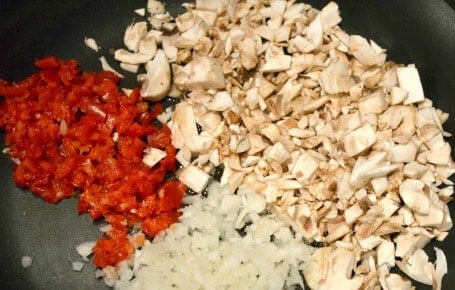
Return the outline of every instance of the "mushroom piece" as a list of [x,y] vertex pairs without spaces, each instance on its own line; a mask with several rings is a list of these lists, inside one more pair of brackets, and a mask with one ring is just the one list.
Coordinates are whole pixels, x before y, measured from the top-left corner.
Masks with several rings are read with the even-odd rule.
[[338,5],[334,2],[330,2],[324,7],[323,7],[320,13],[321,17],[322,24],[324,32],[326,32],[331,28],[339,24],[342,20],[340,16],[340,13]]
[[118,72],[109,64],[104,56],[102,56],[98,58],[104,71],[110,71],[114,73],[118,76],[118,77],[123,78],[125,77],[120,73]]
[[147,4],[147,8],[148,12],[152,15],[165,13],[165,8],[163,3],[159,1],[155,0],[148,0]]
[[358,35],[352,35],[350,38],[349,47],[350,51],[359,62],[364,65],[369,66],[377,65],[381,65],[385,59],[385,54],[381,55],[376,52],[370,45],[366,39]]
[[194,59],[182,68],[173,79],[177,87],[181,89],[197,90],[200,89],[220,89],[225,88],[225,80],[223,71],[222,67],[220,63],[217,59],[205,56],[194,56]]
[[291,66],[291,62],[292,58],[290,55],[281,54],[279,55],[273,56],[268,60],[267,61],[260,70],[261,72],[268,73],[279,72],[288,70]]
[[417,249],[407,260],[403,261],[397,261],[396,263],[399,268],[411,278],[421,283],[428,285],[432,285],[432,278],[434,271],[434,266],[429,260],[428,256],[423,249]]
[[85,37],[84,40],[85,45],[95,51],[98,52],[100,48],[96,42],[96,40],[92,38],[89,38]]
[[256,55],[257,52],[256,47],[256,41],[251,37],[247,37],[247,38],[240,42],[238,46],[242,64],[245,69],[249,70],[253,69],[257,66],[258,62],[258,59]]
[[397,75],[400,88],[405,89],[408,93],[408,97],[404,100],[403,104],[408,105],[414,103],[420,102],[424,100],[424,93],[420,79],[418,71],[415,67],[410,65],[406,67],[397,67]]
[[177,177],[180,181],[186,185],[195,192],[200,193],[206,188],[210,177],[207,173],[198,168],[198,167],[192,165],[187,167],[183,168],[176,173]]
[[381,243],[378,245],[377,250],[377,265],[380,267],[384,265],[388,266],[386,267],[391,267],[395,266],[395,246],[393,242],[391,241],[382,239]]
[[376,152],[368,157],[370,158],[359,157],[357,161],[354,166],[350,179],[349,184],[354,188],[360,188],[366,184],[370,179],[388,175],[390,173],[399,168],[399,165],[395,164],[388,164],[384,162],[387,155],[386,151],[377,153]]
[[366,124],[361,127],[347,134],[343,139],[344,148],[348,156],[354,156],[365,151],[367,149],[371,147],[375,143],[377,138],[375,131],[370,124]]
[[130,50],[134,52],[137,52],[139,48],[140,41],[146,36],[147,32],[147,22],[143,21],[139,22],[137,22],[132,24],[128,26],[124,34],[124,38],[123,40],[126,47]]
[[351,277],[356,262],[355,253],[346,249],[332,247],[318,248],[312,256],[309,262],[304,265],[303,273],[306,281],[311,289],[315,290],[336,289],[356,290],[360,288],[364,277],[358,276]]
[[153,55],[146,54],[142,53],[132,53],[124,49],[119,49],[114,52],[114,58],[119,61],[123,63],[132,64],[134,65],[141,64],[145,63],[149,61],[153,58]]
[[201,10],[208,10],[216,12],[220,12],[223,8],[225,4],[224,5],[224,1],[220,0],[196,0],[196,9]]
[[405,204],[415,212],[419,214],[426,215],[430,214],[430,205],[431,207],[430,199],[427,193],[425,193],[424,188],[425,184],[419,180],[408,179],[403,181],[399,188],[399,192],[400,196]]
[[437,290],[441,290],[442,284],[442,279],[444,275],[448,273],[447,261],[444,252],[440,249],[436,247],[434,248],[436,255],[435,270],[435,274],[433,278],[433,289]]
[[412,286],[411,281],[410,281],[395,273],[390,273],[392,274],[387,274],[385,278],[385,283],[386,289],[393,290],[409,290],[414,289]]
[[163,99],[167,94],[169,92],[171,80],[171,74],[170,65],[168,60],[163,50],[159,49],[156,53],[154,58],[146,64],[146,69],[147,73],[144,81],[141,87],[141,95],[145,100],[152,101],[159,101]]
[[410,231],[405,231],[407,232],[402,232],[397,236],[395,240],[396,246],[395,255],[403,260],[407,260],[412,253],[417,249],[423,248],[430,240],[429,236],[420,235],[416,235]]
[[347,93],[355,85],[354,81],[351,76],[349,68],[349,63],[346,57],[339,57],[337,61],[332,62],[326,69],[321,72],[320,77],[320,83],[323,90],[328,94]]

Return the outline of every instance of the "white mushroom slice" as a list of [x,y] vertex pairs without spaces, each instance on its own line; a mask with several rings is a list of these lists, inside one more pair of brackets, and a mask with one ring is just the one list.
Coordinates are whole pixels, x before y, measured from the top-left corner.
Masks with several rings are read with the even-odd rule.
[[264,141],[263,137],[259,136],[261,135],[253,134],[248,134],[249,144],[250,142],[250,148],[247,153],[249,154],[247,155],[254,155],[264,150],[269,144]]
[[178,37],[178,35],[162,35],[164,36],[160,36],[162,47],[162,48],[165,52],[166,56],[169,60],[171,62],[175,62],[177,59],[178,52],[178,48],[174,45],[174,43]]
[[350,207],[345,210],[344,214],[344,218],[346,222],[348,225],[352,225],[358,218],[364,214],[364,210],[361,207],[359,203],[355,203]]
[[435,125],[439,128],[440,131],[443,131],[441,123],[437,115],[435,108],[431,107],[426,107],[428,108],[422,107],[424,108],[419,108],[416,113],[415,123],[416,127],[421,128],[422,128],[426,125],[430,124]]
[[224,91],[220,91],[222,92],[217,92],[213,97],[211,101],[207,104],[207,108],[210,110],[215,111],[224,111],[230,108],[234,105],[234,103],[231,96],[228,92]]
[[154,36],[147,36],[142,39],[139,44],[139,53],[151,56],[151,58],[150,59],[154,57],[157,51],[157,44],[156,40]]
[[159,101],[163,99],[168,93],[170,88],[171,76],[170,65],[168,60],[163,50],[159,49],[156,54],[154,58],[146,64],[146,70],[147,72],[146,77],[141,87],[141,96],[145,99],[151,101]]
[[134,12],[140,16],[144,17],[146,12],[145,8],[138,8],[140,9],[135,9]]
[[320,75],[320,82],[321,86],[326,93],[329,94],[347,93],[355,84],[351,76],[349,68],[349,61],[344,57],[340,57],[336,62],[332,62]]
[[291,168],[291,173],[297,180],[301,181],[305,181],[311,178],[319,166],[319,161],[314,157],[310,154],[308,152],[304,151],[298,157]]
[[295,46],[296,46],[298,50],[304,53],[308,53],[321,46],[323,41],[323,25],[320,14],[310,23],[307,29],[306,34],[306,38],[296,38],[299,40],[293,42]]
[[338,289],[341,287],[342,289],[351,290],[360,289],[363,279],[361,276],[356,276],[352,277],[353,270],[356,263],[355,253],[346,249],[330,247],[316,249],[316,250],[308,263],[305,263],[303,271],[305,279],[311,289],[317,290],[332,289]]
[[152,167],[158,163],[159,161],[167,156],[166,152],[158,149],[157,148],[149,147],[144,150],[143,163],[149,167]]
[[404,162],[409,163],[415,161],[418,149],[416,144],[412,141],[409,142],[405,144],[398,144],[393,146],[390,151],[394,162]]
[[387,109],[389,105],[386,99],[386,97],[384,91],[380,90],[376,90],[376,91],[372,93],[367,95],[359,101],[359,110],[361,114],[365,115],[371,113],[380,114]]
[[413,179],[419,179],[428,169],[426,166],[415,161],[405,165],[403,169],[403,172],[405,176]]
[[109,64],[104,56],[102,56],[98,58],[104,71],[110,71],[116,74],[118,77],[123,78],[125,77],[110,66],[112,65]]
[[201,193],[206,187],[210,178],[210,177],[207,173],[195,166],[191,165],[190,166],[180,169],[182,170],[177,171],[177,176],[180,181],[189,187],[189,188],[198,193]]
[[100,48],[96,42],[95,39],[91,38],[89,38],[85,37],[84,40],[85,45],[95,51],[98,52]]
[[290,158],[290,154],[286,149],[281,142],[277,142],[277,143],[265,149],[263,153],[264,156],[275,160],[281,164],[283,163]]
[[377,265],[380,267],[384,265],[386,265],[389,267],[394,267],[395,265],[395,246],[393,242],[391,241],[382,239],[382,240],[378,247],[377,248]]
[[336,193],[338,197],[342,200],[348,200],[354,195],[355,191],[350,185],[349,181],[351,177],[350,171],[349,173],[345,171],[341,177],[338,181],[337,185],[337,189]]
[[410,290],[414,289],[410,280],[404,278],[398,274],[394,273],[391,273],[385,276],[385,285],[387,289],[394,290]]
[[119,61],[124,63],[136,65],[137,64],[141,64],[145,63],[149,61],[154,57],[152,56],[147,54],[139,53],[133,53],[128,51],[124,49],[117,49],[114,54],[114,58]]
[[380,152],[375,154],[374,154],[368,158],[360,157],[355,164],[350,178],[350,185],[354,188],[360,188],[366,184],[370,179],[385,176],[399,168],[399,165],[393,164],[388,164],[384,162],[387,155],[387,152]]
[[302,3],[293,3],[292,5],[288,5],[288,6],[283,14],[283,18],[286,20],[293,20],[300,17],[302,12],[305,8],[306,4]]
[[245,69],[250,70],[256,67],[258,63],[259,58],[257,57],[256,42],[252,37],[248,37],[239,43],[238,47],[241,59],[242,64]]
[[224,8],[224,1],[220,0],[196,0],[196,9],[201,10],[208,10],[216,12],[221,12]]
[[381,238],[377,236],[373,235],[372,235],[360,240],[359,238],[358,242],[362,250],[371,250],[378,246],[381,242]]
[[349,133],[343,138],[343,142],[344,148],[348,156],[354,156],[358,154],[363,152],[372,146],[376,141],[376,133],[372,126],[366,124],[361,127]]
[[184,13],[179,15],[175,20],[177,27],[180,32],[184,32],[191,28],[194,24],[195,23],[196,15],[194,12],[195,11],[188,11]]
[[133,23],[129,26],[128,26],[125,32],[123,40],[126,47],[130,50],[134,52],[137,52],[139,48],[139,44],[141,39],[145,37],[147,33],[147,24],[144,20],[140,22]]
[[402,260],[407,260],[410,256],[417,249],[422,249],[426,245],[427,245],[430,240],[429,236],[419,235],[414,235],[411,231],[407,231],[399,234],[395,239],[396,247],[395,256],[404,259]]
[[133,73],[137,73],[139,69],[139,65],[134,64],[130,64],[121,62],[119,65],[123,70],[128,71]]
[[434,249],[436,254],[435,271],[435,276],[433,280],[433,289],[437,290],[441,290],[442,284],[442,279],[444,275],[448,273],[448,270],[446,257],[443,251],[436,247]]
[[391,105],[397,105],[403,102],[408,96],[408,91],[400,87],[395,86],[391,89],[390,93],[391,101]]
[[280,43],[287,42],[289,39],[291,31],[292,26],[288,24],[284,24],[276,30],[274,41],[278,43]]
[[260,130],[260,133],[271,141],[274,142],[279,136],[280,138],[280,133],[279,129],[275,124],[271,123],[267,124]]
[[271,29],[266,25],[261,25],[257,27],[254,30],[257,35],[269,41],[273,41],[275,37],[275,34],[273,30]]
[[194,10],[196,16],[205,21],[209,26],[213,26],[218,17],[217,12],[213,11],[205,10],[196,10],[198,9]]
[[191,28],[181,34],[181,37],[188,39],[195,44],[199,41],[200,38],[206,35],[207,31],[209,28],[208,24],[203,20],[202,19],[198,19]]
[[370,180],[373,190],[377,196],[379,196],[383,194],[387,189],[389,185],[386,177],[377,177],[379,178],[374,178]]
[[197,149],[193,143],[193,137],[198,137],[198,132],[196,124],[196,120],[192,106],[186,103],[180,103],[176,105],[175,110],[173,117],[173,124],[171,128],[173,135],[173,145],[177,148],[188,147],[193,153]]
[[411,278],[421,283],[428,285],[432,285],[432,272],[434,272],[434,268],[433,264],[429,261],[428,256],[423,249],[417,249],[409,258],[408,260],[404,261],[397,261],[396,263],[399,268]]
[[382,65],[386,57],[377,53],[370,45],[366,39],[361,36],[357,35],[352,35],[350,38],[349,47],[350,51],[358,61],[364,65],[369,66],[378,65]]
[[[423,227],[431,227],[442,230],[448,230],[452,227],[452,223],[447,205],[441,201],[439,199],[435,193],[430,200],[427,212],[425,213],[416,212],[414,215],[417,224]],[[425,203],[426,201],[418,203],[421,204]]]
[[269,73],[285,71],[289,69],[291,67],[291,63],[292,57],[289,55],[282,54],[280,55],[273,56],[261,67],[260,71],[265,73]]
[[205,56],[196,56],[191,62],[184,66],[182,70],[178,72],[176,76],[174,77],[174,81],[178,88],[185,89],[195,90],[200,89],[221,89],[225,87],[225,80],[223,71],[222,67],[220,63],[217,59]]
[[399,188],[400,197],[402,198],[404,203],[410,207],[415,212],[420,214],[427,215],[430,210],[430,199],[428,195],[424,192],[424,188],[425,184],[421,180],[405,179]]
[[328,234],[325,238],[326,243],[332,243],[335,241],[340,239],[346,235],[351,231],[351,229],[346,223],[342,222],[334,224],[333,224],[331,228],[330,229],[330,225],[328,225]]
[[441,165],[446,165],[451,159],[451,148],[449,143],[445,142],[443,142],[442,146],[434,148],[430,148],[432,149],[426,154],[426,159],[431,163]]
[[396,68],[399,85],[400,87],[408,92],[408,97],[402,102],[406,105],[415,103],[420,102],[424,100],[424,93],[420,79],[418,71],[415,67],[410,65],[406,67],[400,67]]
[[153,0],[148,0],[147,4],[147,8],[148,12],[152,15],[165,13],[165,8],[163,3],[159,1]]
[[326,32],[331,28],[339,24],[342,20],[340,16],[339,9],[338,5],[334,2],[330,2],[324,7],[323,7],[320,13],[323,28],[324,32]]
[[387,197],[382,198],[378,203],[379,205],[382,209],[382,213],[383,217],[387,219],[391,217],[400,207],[400,204],[396,201],[386,196]]

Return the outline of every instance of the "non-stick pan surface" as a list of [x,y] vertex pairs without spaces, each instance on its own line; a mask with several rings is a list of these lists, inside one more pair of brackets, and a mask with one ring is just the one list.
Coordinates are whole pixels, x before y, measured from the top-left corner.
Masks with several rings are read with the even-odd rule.
[[[77,216],[76,211],[76,199],[66,200],[57,205],[47,204],[28,191],[15,187],[12,178],[12,164],[4,154],[0,154],[0,289],[106,289],[102,282],[94,278],[94,268],[87,263],[81,272],[72,271],[72,261],[80,261],[74,246],[84,241],[95,240],[99,235],[98,227],[87,215]],[[76,58],[84,70],[101,70],[97,57],[105,55],[112,60],[113,49],[122,47],[123,30],[135,19],[140,20],[139,16],[133,13],[134,9],[145,7],[147,0],[109,0],[47,1],[39,0],[21,1],[15,0],[0,0],[0,78],[17,82],[35,71],[32,61],[50,54],[62,58]],[[343,19],[342,27],[351,34],[359,34],[372,39],[388,50],[388,58],[399,63],[415,63],[420,72],[426,96],[434,100],[435,106],[449,112],[451,116],[445,127],[447,131],[455,133],[455,18],[454,3],[440,0],[379,0],[359,1],[338,1]],[[433,245],[442,248],[448,256],[449,274],[444,278],[443,289],[455,289],[455,233],[451,232],[443,243],[432,243],[427,249],[433,259]],[[83,45],[84,37],[94,37],[102,48],[99,55]],[[183,1],[169,1],[166,7],[175,15],[183,10],[179,6]],[[21,256],[30,256],[34,260],[30,267],[22,268]],[[317,8],[322,8],[327,1],[308,1]],[[123,83],[128,86],[135,85],[131,74],[129,79]],[[455,138],[450,138],[451,145],[455,147]],[[455,212],[453,203],[450,207],[453,216]],[[430,289],[419,284],[417,289]],[[0,145],[4,145],[2,135]]]

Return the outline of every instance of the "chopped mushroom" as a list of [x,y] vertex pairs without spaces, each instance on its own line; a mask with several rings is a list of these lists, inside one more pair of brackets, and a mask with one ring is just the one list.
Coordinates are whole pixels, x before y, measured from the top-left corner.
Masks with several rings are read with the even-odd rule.
[[174,79],[175,84],[181,89],[189,89],[193,90],[202,89],[220,89],[225,87],[225,81],[222,67],[219,61],[216,59],[204,56],[195,56],[195,58],[178,72],[175,76]]
[[332,289],[343,289],[350,290],[359,289],[362,283],[363,278],[360,276],[351,276],[356,262],[355,253],[342,248],[328,247],[317,249],[313,255],[311,260],[305,267],[303,271],[307,282],[310,288],[315,290]]
[[414,103],[424,101],[424,93],[418,72],[416,68],[412,66],[406,67],[397,67],[397,75],[400,88],[405,89],[408,93],[408,97],[402,102],[406,105]]
[[124,43],[126,47],[130,50],[137,53],[141,39],[145,37],[147,33],[147,22],[143,21],[139,22],[133,23],[126,29],[124,36]]
[[157,101],[161,100],[166,96],[170,89],[171,76],[170,65],[166,56],[163,50],[159,49],[156,53],[154,58],[146,65],[147,74],[141,88],[141,94],[144,99],[151,101]]
[[86,46],[97,52],[98,52],[100,48],[96,42],[96,40],[92,38],[89,38],[85,37],[84,42]]
[[177,176],[180,181],[186,185],[195,192],[200,193],[205,189],[208,183],[210,176],[206,173],[200,169],[194,166],[188,166],[188,167],[181,169],[178,173],[177,171]]

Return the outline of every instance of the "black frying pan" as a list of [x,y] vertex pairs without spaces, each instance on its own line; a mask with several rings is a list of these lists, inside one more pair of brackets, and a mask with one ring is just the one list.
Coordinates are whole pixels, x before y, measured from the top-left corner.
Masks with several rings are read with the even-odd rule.
[[[76,214],[76,199],[66,200],[55,206],[47,204],[27,191],[16,188],[12,181],[12,165],[5,155],[0,154],[0,289],[108,289],[94,277],[94,268],[87,263],[81,272],[73,272],[71,261],[80,261],[74,246],[84,241],[94,240],[99,236],[98,227],[87,215],[80,216]],[[0,77],[12,81],[19,81],[34,72],[33,59],[51,54],[63,58],[76,58],[85,70],[100,70],[97,54],[83,45],[84,36],[95,38],[102,47],[101,55],[110,55],[113,49],[123,47],[122,42],[123,31],[134,18],[140,19],[132,10],[146,6],[146,0],[116,0],[41,1],[0,0]],[[434,100],[435,106],[449,112],[451,117],[444,127],[455,134],[455,6],[453,1],[447,2],[440,0],[387,0],[351,1],[338,1],[343,19],[342,27],[351,34],[359,34],[372,39],[388,50],[389,59],[402,63],[416,63],[421,75],[426,96]],[[434,257],[432,247],[437,245],[446,252],[450,273],[444,278],[443,289],[455,289],[455,233],[451,233],[443,243],[433,243],[428,247],[430,258]],[[183,1],[168,1],[167,8],[174,14],[183,11],[179,6]],[[28,268],[22,268],[21,257],[25,255],[32,256],[33,264]],[[327,1],[308,1],[317,8],[322,8]],[[136,85],[131,74],[129,79],[123,83],[127,86]],[[454,218],[455,209],[453,203],[450,207]],[[451,145],[455,147],[455,138],[450,138]],[[431,289],[417,284],[418,289]],[[0,141],[3,147],[3,135]]]

